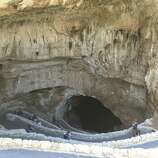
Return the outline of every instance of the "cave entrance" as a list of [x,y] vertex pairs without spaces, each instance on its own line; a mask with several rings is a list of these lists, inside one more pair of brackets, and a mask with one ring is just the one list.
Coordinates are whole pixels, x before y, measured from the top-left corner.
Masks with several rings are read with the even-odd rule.
[[117,130],[119,130],[122,124],[119,118],[115,116],[112,112],[112,111],[107,108],[98,100],[92,97],[79,95],[81,96],[73,96],[66,101],[66,102],[67,109],[64,115],[64,120],[72,126],[79,129],[85,130],[91,132],[97,132],[102,133],[109,132]]

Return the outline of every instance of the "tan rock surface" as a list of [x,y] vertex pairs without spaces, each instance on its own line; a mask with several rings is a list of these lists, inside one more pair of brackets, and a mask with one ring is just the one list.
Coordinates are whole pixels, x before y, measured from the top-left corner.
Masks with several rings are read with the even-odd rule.
[[[100,1],[94,0],[38,0],[11,0],[5,1],[1,0],[0,5],[0,59],[2,60],[1,69],[1,94],[2,102],[8,100],[5,98],[11,98],[20,93],[28,93],[31,91],[51,87],[62,86],[69,87],[82,92],[86,95],[95,96],[100,99],[103,103],[108,105],[111,110],[125,122],[131,123],[136,118],[140,121],[147,117],[151,116],[153,111],[158,110],[157,106],[158,102],[157,75],[158,71],[157,66],[157,40],[158,36],[157,23],[158,4],[157,0],[113,0],[109,1],[101,0]],[[17,60],[13,63],[5,61],[8,59]],[[16,61],[25,61],[20,63]]]

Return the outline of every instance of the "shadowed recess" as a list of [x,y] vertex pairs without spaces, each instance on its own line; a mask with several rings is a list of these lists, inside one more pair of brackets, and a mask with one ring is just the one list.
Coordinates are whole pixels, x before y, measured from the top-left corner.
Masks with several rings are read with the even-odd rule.
[[113,131],[118,130],[120,129],[122,124],[119,118],[115,116],[112,112],[112,111],[107,108],[98,100],[92,97],[87,96],[83,96],[79,95],[81,96],[73,96],[69,99],[68,99],[66,103],[67,109],[66,113],[64,114],[64,118],[66,122],[67,122],[72,126],[76,128],[82,129],[91,132],[109,132]]

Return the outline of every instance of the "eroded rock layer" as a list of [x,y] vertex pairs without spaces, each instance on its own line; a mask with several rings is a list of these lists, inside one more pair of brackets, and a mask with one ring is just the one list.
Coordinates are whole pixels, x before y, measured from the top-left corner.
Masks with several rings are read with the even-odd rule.
[[[16,105],[29,106],[26,100],[32,100],[31,106],[37,104],[40,106],[44,104],[47,112],[52,95],[55,101],[51,110],[59,104],[64,103],[65,99],[75,94],[90,96],[96,97],[98,99],[117,116],[127,127],[134,121],[142,121],[149,117],[158,110],[157,103],[158,94],[157,87],[157,12],[157,0],[145,0],[141,1],[137,0],[113,0],[109,1],[102,0],[98,1],[94,0],[62,0],[64,1],[52,0],[46,1],[42,0],[38,1],[34,0],[24,1],[5,0],[0,2],[0,55],[1,63],[0,68],[1,78],[0,87],[1,107],[14,105],[13,101]],[[36,90],[36,96],[41,97],[35,100],[31,93]],[[55,95],[54,89],[60,88],[63,89]],[[40,89],[46,89],[46,95],[43,94]],[[22,96],[25,96],[25,100]]]

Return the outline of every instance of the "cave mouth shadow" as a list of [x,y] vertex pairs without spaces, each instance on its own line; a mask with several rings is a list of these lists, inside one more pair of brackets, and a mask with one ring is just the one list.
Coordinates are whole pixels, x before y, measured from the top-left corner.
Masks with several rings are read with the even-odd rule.
[[66,104],[67,108],[66,112],[64,114],[64,120],[68,123],[73,127],[84,130],[90,132],[94,132],[103,133],[110,132],[118,130],[120,130],[122,126],[122,123],[120,119],[112,113],[112,111],[104,106],[98,99],[92,97],[79,95],[81,96],[73,96],[67,100],[65,104]]

